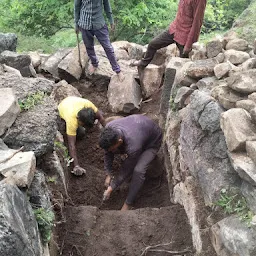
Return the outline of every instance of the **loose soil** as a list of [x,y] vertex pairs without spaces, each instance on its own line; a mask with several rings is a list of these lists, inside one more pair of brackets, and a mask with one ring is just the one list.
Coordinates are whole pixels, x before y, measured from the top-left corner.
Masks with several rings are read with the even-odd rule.
[[[98,141],[100,130],[98,125],[87,131],[86,138],[77,142],[77,152],[80,165],[87,170],[87,174],[79,177],[73,175],[69,172],[67,177],[68,183],[67,185],[70,198],[62,212],[63,212],[65,221],[56,227],[57,236],[54,238],[58,243],[60,250],[60,254],[65,256],[72,255],[101,256],[99,255],[112,256],[119,255],[134,256],[141,255],[143,249],[148,245],[161,244],[173,241],[171,245],[160,249],[177,250],[181,250],[192,247],[191,235],[190,230],[184,210],[179,205],[171,205],[170,201],[168,185],[165,171],[163,165],[163,157],[160,153],[152,165],[148,173],[143,187],[140,192],[134,205],[134,210],[123,213],[119,211],[125,201],[129,187],[129,181],[127,181],[121,186],[119,190],[113,193],[110,200],[102,204],[102,197],[104,190],[104,186],[105,174],[103,169],[104,165],[104,152],[98,145]],[[107,88],[97,88],[97,86],[90,86],[90,82],[86,80],[82,80],[72,85],[77,88],[84,98],[91,100],[103,113],[106,118],[114,115],[110,110],[107,99]],[[161,90],[159,90],[147,103],[143,103],[140,112],[145,114],[157,122]],[[122,163],[122,157],[117,157],[114,166],[116,172]],[[163,251],[161,252],[148,252],[147,255],[170,255]],[[65,133],[63,133],[65,139]]]

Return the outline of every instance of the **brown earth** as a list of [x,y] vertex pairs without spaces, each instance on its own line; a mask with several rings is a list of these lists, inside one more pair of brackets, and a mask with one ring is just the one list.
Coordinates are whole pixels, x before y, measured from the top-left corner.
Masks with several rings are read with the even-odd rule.
[[[161,152],[150,168],[143,187],[140,192],[134,205],[135,211],[122,212],[118,211],[122,206],[128,193],[129,181],[125,182],[118,191],[113,192],[110,200],[102,204],[102,197],[104,190],[104,184],[105,174],[103,169],[104,163],[103,159],[104,153],[97,144],[100,131],[99,126],[95,127],[87,131],[86,138],[77,142],[77,149],[80,165],[87,170],[87,174],[80,177],[73,176],[69,171],[67,185],[70,198],[62,212],[64,221],[56,227],[54,239],[58,243],[59,247],[60,255],[69,256],[79,256],[83,255],[90,256],[102,255],[111,256],[119,255],[136,256],[140,256],[144,248],[149,245],[162,244],[172,242],[170,245],[156,249],[172,250],[183,250],[187,248],[191,249],[192,245],[190,229],[185,212],[179,205],[171,205],[170,201],[168,185],[163,165],[163,158]],[[83,80],[73,85],[77,88],[84,98],[91,100],[104,114],[105,117],[113,116],[109,108],[107,98],[107,88],[90,87],[90,82]],[[144,113],[157,122],[159,117],[158,114],[161,91],[159,89],[148,103],[142,103],[142,107],[139,113]],[[170,255],[162,250],[161,252],[149,252],[144,255]],[[122,160],[121,157],[118,156],[114,165],[117,172]],[[190,253],[188,255],[194,255]]]

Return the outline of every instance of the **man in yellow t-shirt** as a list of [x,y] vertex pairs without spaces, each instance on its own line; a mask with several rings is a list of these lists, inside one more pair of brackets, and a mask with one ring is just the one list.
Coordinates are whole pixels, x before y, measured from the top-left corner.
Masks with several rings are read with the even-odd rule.
[[105,121],[102,115],[95,105],[91,101],[78,97],[73,96],[69,96],[60,102],[58,109],[60,117],[65,120],[66,124],[66,130],[68,141],[69,152],[71,157],[74,161],[74,167],[72,171],[75,175],[81,175],[86,172],[82,167],[80,167],[78,162],[75,145],[77,133],[79,127],[87,127],[89,128],[93,126],[96,119],[98,119],[102,126],[105,127]]

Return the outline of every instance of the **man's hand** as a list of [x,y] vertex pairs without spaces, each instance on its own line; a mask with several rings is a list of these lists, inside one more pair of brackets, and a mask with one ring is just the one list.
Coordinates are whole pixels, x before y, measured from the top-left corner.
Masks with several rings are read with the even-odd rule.
[[112,32],[116,31],[115,30],[115,24],[114,23],[110,25],[111,31]]
[[111,194],[113,190],[111,186],[108,186],[107,190],[104,191],[103,197],[103,201],[105,201],[109,199]]
[[81,175],[86,173],[86,170],[81,167],[78,165],[76,165],[71,172],[72,173],[76,175],[77,176],[81,176]]
[[105,185],[106,188],[108,188],[110,184],[111,178],[111,176],[109,175],[107,175],[105,181],[104,185]]
[[189,58],[189,56],[190,50],[184,49],[181,57],[184,58]]

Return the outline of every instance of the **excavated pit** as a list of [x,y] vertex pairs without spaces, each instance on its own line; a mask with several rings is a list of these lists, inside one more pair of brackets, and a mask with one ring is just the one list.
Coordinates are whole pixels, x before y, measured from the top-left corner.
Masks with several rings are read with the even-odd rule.
[[[139,193],[136,201],[134,205],[134,210],[123,212],[119,211],[123,204],[127,195],[129,186],[129,181],[125,182],[118,191],[113,192],[110,200],[102,205],[102,197],[104,190],[104,186],[105,174],[103,169],[104,163],[103,158],[104,152],[98,145],[98,140],[100,131],[98,126],[96,126],[87,132],[86,138],[77,142],[77,151],[80,165],[87,170],[87,174],[80,177],[73,176],[70,172],[67,175],[67,183],[68,193],[70,198],[62,210],[62,221],[56,227],[54,236],[54,240],[58,243],[59,251],[59,255],[70,256],[79,256],[83,255],[90,256],[99,256],[103,255],[107,256],[124,255],[128,256],[153,255],[170,255],[167,251],[180,251],[188,249],[192,251],[192,245],[190,227],[184,210],[180,205],[171,205],[163,157],[160,152],[150,168],[143,187]],[[77,88],[84,98],[91,100],[104,114],[107,117],[115,115],[110,111],[107,99],[107,88],[88,87],[88,81],[84,80],[72,85]],[[140,113],[144,113],[155,121],[158,121],[158,114],[161,91],[160,89],[147,103],[143,103]],[[169,245],[152,248],[143,254],[143,250],[148,246],[170,243]],[[113,167],[117,171],[122,161],[121,157],[117,157]],[[66,142],[65,133],[63,127],[59,128],[63,134]],[[193,255],[193,252],[183,254],[185,255]]]

